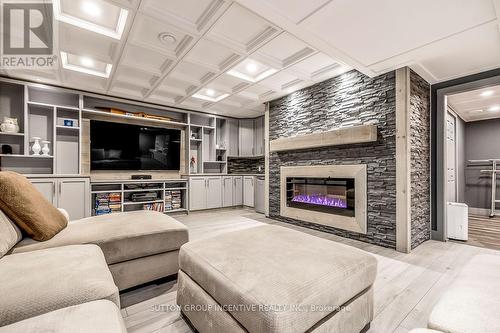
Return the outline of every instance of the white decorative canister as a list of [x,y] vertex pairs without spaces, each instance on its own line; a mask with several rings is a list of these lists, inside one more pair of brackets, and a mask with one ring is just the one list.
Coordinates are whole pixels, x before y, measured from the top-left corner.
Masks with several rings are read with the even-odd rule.
[[36,155],[40,155],[41,148],[40,143],[41,138],[39,137],[33,137],[32,139],[34,142],[31,149],[35,156]]
[[49,153],[50,153],[50,149],[48,145],[50,144],[50,141],[42,141],[43,146],[42,149],[43,156],[50,156]]
[[10,133],[17,133],[19,132],[19,128],[17,118],[4,117],[2,124],[0,124],[0,130],[1,132]]

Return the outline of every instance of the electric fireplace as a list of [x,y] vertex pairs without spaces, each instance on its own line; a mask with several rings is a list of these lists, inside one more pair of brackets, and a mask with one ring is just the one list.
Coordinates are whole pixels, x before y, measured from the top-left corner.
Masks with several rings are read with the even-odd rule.
[[328,165],[280,166],[280,210],[279,215],[286,218],[328,226],[363,234],[367,234],[367,166],[363,164],[354,165]]
[[287,206],[297,208],[334,214],[352,217],[355,216],[355,178],[334,178],[328,177],[324,178],[316,177],[286,177],[286,200]]

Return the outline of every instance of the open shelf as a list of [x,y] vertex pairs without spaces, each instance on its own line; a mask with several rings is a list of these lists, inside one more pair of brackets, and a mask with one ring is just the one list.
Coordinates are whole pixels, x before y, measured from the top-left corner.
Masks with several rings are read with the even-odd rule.
[[79,108],[77,107],[67,106],[55,104],[44,103],[29,101],[28,100],[27,104],[33,106],[49,107],[52,108],[54,107],[59,108],[63,108],[67,110],[71,110],[74,112],[78,112],[79,110]]
[[132,119],[139,120],[142,122],[146,122],[154,124],[158,124],[173,125],[183,127],[187,126],[187,123],[172,121],[168,121],[148,118],[133,116],[124,115],[101,111],[95,110],[83,109],[82,111],[84,115],[86,115],[90,117],[95,116],[107,117],[117,119],[126,119],[130,120]]
[[0,132],[0,135],[11,136],[19,136],[23,137],[24,135],[24,133],[14,133],[4,132]]
[[163,200],[151,200],[149,201],[135,201],[137,202],[131,201],[125,201],[124,200],[123,205],[138,205],[142,204],[157,203],[162,203],[165,201]]
[[4,157],[19,158],[29,158],[48,159],[52,159],[53,157],[54,156],[36,155],[31,155],[13,154],[0,154],[0,157]]
[[71,130],[78,130],[81,128],[79,127],[75,127],[60,125],[56,125],[57,130],[58,129]]

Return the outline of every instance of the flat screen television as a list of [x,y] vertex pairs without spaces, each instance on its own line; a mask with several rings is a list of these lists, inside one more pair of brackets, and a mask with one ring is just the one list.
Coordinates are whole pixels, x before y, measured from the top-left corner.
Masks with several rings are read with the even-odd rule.
[[180,130],[141,126],[109,122],[97,121],[91,120],[90,125],[91,155],[91,170],[135,170],[139,171],[152,170],[180,170]]

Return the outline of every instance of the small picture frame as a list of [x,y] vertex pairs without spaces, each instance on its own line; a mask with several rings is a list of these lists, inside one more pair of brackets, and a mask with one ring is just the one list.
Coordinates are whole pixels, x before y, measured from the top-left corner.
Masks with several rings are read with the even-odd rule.
[[70,119],[64,119],[64,126],[69,127],[74,127],[74,121]]

